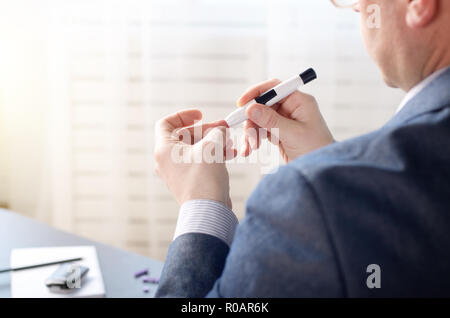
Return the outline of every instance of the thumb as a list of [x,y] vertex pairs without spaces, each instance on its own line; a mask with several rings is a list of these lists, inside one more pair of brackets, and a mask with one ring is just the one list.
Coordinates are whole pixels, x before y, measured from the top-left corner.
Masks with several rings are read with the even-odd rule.
[[290,125],[290,120],[284,117],[270,107],[264,105],[258,104],[253,104],[248,107],[246,111],[247,117],[257,125],[262,128],[268,129],[275,128],[284,128]]

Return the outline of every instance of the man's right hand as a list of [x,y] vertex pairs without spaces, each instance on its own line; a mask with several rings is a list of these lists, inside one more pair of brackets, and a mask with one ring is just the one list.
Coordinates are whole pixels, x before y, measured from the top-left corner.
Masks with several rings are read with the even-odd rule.
[[[268,130],[267,136],[271,142],[279,145],[280,151],[285,161],[288,162],[295,159],[300,156],[334,142],[334,140],[319,110],[318,104],[313,96],[297,91],[278,103],[271,107],[259,104],[254,104],[248,107],[247,112],[248,119],[244,125],[246,133],[241,155],[247,156],[254,150],[259,148],[260,144],[259,128],[263,128]],[[279,79],[273,79],[257,85],[247,90],[237,103],[239,107],[243,106],[253,99],[280,83]],[[278,128],[279,136],[272,136],[269,131],[274,128]]]

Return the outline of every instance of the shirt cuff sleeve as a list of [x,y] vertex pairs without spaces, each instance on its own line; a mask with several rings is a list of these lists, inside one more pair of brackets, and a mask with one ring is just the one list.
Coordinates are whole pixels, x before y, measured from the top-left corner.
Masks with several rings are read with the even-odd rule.
[[200,233],[214,236],[224,241],[229,246],[231,246],[238,221],[235,215],[231,210],[221,203],[211,200],[192,200],[186,202],[181,206],[176,228],[174,238],[174,240],[181,235],[189,233]]

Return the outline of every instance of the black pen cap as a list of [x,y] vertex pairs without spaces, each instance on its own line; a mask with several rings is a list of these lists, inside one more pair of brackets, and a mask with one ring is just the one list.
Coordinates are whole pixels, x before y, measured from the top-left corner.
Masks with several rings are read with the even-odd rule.
[[300,76],[302,80],[305,85],[313,80],[315,80],[317,77],[317,75],[314,69],[310,68],[304,72],[300,74]]

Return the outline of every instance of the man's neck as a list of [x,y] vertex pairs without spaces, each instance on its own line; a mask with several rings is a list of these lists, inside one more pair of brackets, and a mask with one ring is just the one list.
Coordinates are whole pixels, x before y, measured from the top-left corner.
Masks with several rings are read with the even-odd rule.
[[433,74],[437,72],[450,66],[450,50],[446,49],[436,49],[431,51],[432,52],[426,62],[418,73],[418,76],[411,80],[406,86],[405,91],[409,91],[414,87],[418,85]]

